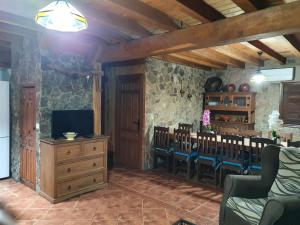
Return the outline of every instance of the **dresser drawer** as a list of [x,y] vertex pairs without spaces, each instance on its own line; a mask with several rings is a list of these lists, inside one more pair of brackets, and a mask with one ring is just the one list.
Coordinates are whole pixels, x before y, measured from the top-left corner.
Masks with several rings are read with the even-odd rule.
[[60,183],[56,185],[56,189],[57,197],[72,193],[91,186],[105,182],[104,181],[104,175],[102,172],[96,174],[84,177],[74,180],[62,183]]
[[56,158],[57,162],[65,160],[70,159],[76,158],[81,155],[81,148],[80,144],[75,144],[73,145],[66,145],[57,147]]
[[102,141],[96,141],[92,142],[86,143],[83,144],[84,154],[87,155],[92,155],[104,153],[105,145],[106,144]]
[[80,161],[68,164],[57,166],[56,170],[57,178],[59,178],[68,177],[85,173],[98,169],[103,168],[104,164],[104,157],[101,157],[97,158],[88,160]]

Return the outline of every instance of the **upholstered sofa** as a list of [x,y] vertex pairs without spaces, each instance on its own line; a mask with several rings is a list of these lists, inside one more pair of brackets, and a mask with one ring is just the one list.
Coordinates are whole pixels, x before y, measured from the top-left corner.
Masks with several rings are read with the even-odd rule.
[[226,177],[224,188],[224,194],[220,209],[220,225],[300,225],[300,148],[286,148],[273,145],[269,145],[262,150],[262,170],[260,176],[234,175],[230,175]]

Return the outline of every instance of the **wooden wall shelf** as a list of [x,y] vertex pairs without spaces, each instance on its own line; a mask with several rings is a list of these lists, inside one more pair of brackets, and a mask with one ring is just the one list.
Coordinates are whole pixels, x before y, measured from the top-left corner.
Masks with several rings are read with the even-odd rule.
[[252,92],[212,92],[208,93],[205,93],[205,98],[204,109],[209,109],[211,112],[211,121],[213,126],[218,130],[219,127],[236,127],[241,130],[248,129],[254,129],[255,121],[255,110],[256,100],[255,102],[256,93]]

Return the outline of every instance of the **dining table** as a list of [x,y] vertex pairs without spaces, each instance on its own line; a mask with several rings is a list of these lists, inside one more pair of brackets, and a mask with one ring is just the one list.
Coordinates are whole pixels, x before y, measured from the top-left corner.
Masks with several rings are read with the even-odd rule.
[[[192,132],[191,135],[192,143],[197,143],[197,132]],[[244,146],[249,147],[250,147],[250,138],[246,137],[244,139]],[[217,143],[221,144],[221,135],[218,134],[217,137]],[[288,143],[286,142],[280,142],[279,145],[280,143],[283,147],[287,147],[288,145]],[[174,133],[171,132],[170,135],[170,139],[173,140],[174,140]]]

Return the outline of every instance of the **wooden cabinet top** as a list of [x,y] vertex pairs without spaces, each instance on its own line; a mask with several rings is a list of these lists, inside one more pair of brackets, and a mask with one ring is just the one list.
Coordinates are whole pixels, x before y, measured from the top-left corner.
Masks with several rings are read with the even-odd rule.
[[258,93],[254,92],[205,92],[204,94],[207,96],[213,95],[216,96],[216,95],[221,96],[225,96],[223,95],[227,96],[229,95],[236,96],[247,96],[249,95],[254,96]]
[[86,141],[90,141],[97,140],[106,139],[110,138],[107,136],[102,135],[98,136],[94,136],[90,138],[82,138],[84,137],[75,138],[74,140],[70,140],[72,141],[63,138],[57,139],[47,138],[41,139],[41,142],[44,143],[52,145],[67,144],[76,143]]

